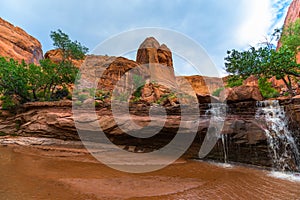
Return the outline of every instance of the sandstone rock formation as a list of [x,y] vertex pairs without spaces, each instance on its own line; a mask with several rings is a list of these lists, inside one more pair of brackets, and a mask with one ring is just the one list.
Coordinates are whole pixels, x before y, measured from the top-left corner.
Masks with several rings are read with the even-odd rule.
[[[267,80],[270,84],[271,82],[271,86],[276,89],[279,93],[279,94],[283,96],[287,93],[288,93],[288,90],[283,80],[281,79],[276,79],[276,77],[272,77]],[[259,87],[258,82],[258,78],[257,78],[254,76],[251,76],[244,80],[242,85],[247,86]],[[299,86],[297,82],[296,81],[292,81],[292,87],[295,93],[298,94],[299,94]]]
[[164,44],[163,44],[158,48],[157,52],[158,56],[158,60],[160,64],[166,66],[173,67],[172,53],[170,49]]
[[154,83],[148,83],[150,84],[146,84],[142,89],[142,98],[147,102],[151,103],[156,102],[165,94],[171,93],[170,92],[170,90],[166,87],[162,85]]
[[220,94],[220,100],[223,101],[231,102],[250,101],[248,100],[257,101],[262,101],[263,99],[262,95],[258,87],[252,86],[247,86],[241,85],[243,86],[239,86],[231,88],[227,88],[223,90]]
[[258,79],[254,76],[252,75],[250,76],[246,79],[243,81],[243,85],[246,86],[254,86],[258,87]]
[[27,136],[33,135],[43,137],[48,137],[64,139],[76,139],[76,131],[72,117],[71,107],[73,102],[69,101],[62,101],[60,102],[46,102],[28,103],[24,108],[25,110],[19,114],[15,115],[7,116],[0,120],[1,122],[0,128],[1,133],[11,134],[15,134]]
[[284,26],[288,25],[289,23],[294,22],[299,18],[300,18],[300,1],[298,0],[293,0],[289,7],[286,18],[285,19]]
[[59,49],[52,49],[54,50],[50,50],[45,53],[44,58],[47,59],[48,59],[55,63],[58,63],[62,61],[62,51]]
[[[81,75],[82,79],[85,83],[86,87],[91,87],[96,80],[98,83],[97,88],[104,91],[110,91],[108,92],[116,91],[120,94],[127,94],[125,93],[133,94],[135,84],[134,76],[138,76],[145,84],[140,94],[141,100],[151,103],[159,101],[162,96],[171,92],[172,89],[176,88],[176,83],[172,60],[172,54],[166,45],[159,45],[155,38],[151,37],[146,39],[140,46],[137,55],[137,62],[121,57],[88,55],[81,66]],[[45,58],[52,57],[53,61],[59,60],[56,55],[55,51],[46,52]]]
[[173,67],[172,54],[171,50],[164,44],[160,45],[158,41],[153,37],[147,37],[142,43],[139,47],[136,58],[136,62],[140,65],[146,66],[150,70],[147,72],[149,76],[149,82],[155,82],[166,87],[171,89],[176,88],[175,74]]
[[[142,77],[146,83],[142,90],[141,99],[149,103],[160,102],[164,104],[161,100],[174,104],[176,99],[161,98],[175,91],[172,89],[181,88],[176,91],[182,91],[187,94],[193,96],[196,94],[198,98],[204,97],[200,102],[207,102],[207,96],[211,96],[214,91],[219,88],[224,87],[223,81],[221,78],[200,76],[193,76],[175,77],[172,61],[172,54],[166,45],[160,45],[156,39],[152,37],[146,39],[140,46],[137,55],[137,62],[121,57],[98,56],[92,55],[87,56],[81,67],[82,77],[92,83],[97,77],[99,80],[98,85],[98,89],[112,92],[116,87],[116,85],[119,81],[119,87],[118,89],[120,93],[125,92],[123,88],[133,88],[132,75],[124,75],[131,70],[135,71],[134,73]],[[52,57],[53,61],[58,60],[54,50],[53,50],[46,53],[45,57]]]
[[125,75],[127,71],[134,69],[138,67],[138,64],[135,62],[126,58],[120,57],[107,56],[87,55],[80,68],[82,80],[86,82],[86,87],[92,87],[95,81],[98,83],[96,87],[101,90],[106,91],[112,92],[115,88],[117,83],[119,84],[118,86],[119,92],[124,92],[127,87],[130,88],[132,87],[132,82],[129,81],[129,77]]
[[[284,23],[284,27],[286,27],[291,23],[295,22],[299,17],[300,19],[300,0],[293,0],[289,7],[286,18],[285,19]],[[297,55],[297,62],[300,63],[300,51]],[[278,43],[277,48],[281,47],[281,42],[279,39]]]
[[143,64],[158,63],[165,66],[172,67],[173,67],[172,54],[169,48],[164,44],[160,45],[158,41],[153,37],[147,37],[140,46],[138,50],[136,58],[136,62],[139,64]]
[[[133,87],[132,77],[131,74],[129,75],[124,74],[130,70],[132,70],[138,68],[138,67],[137,63],[133,61],[126,58],[120,57],[118,57],[112,61],[109,65],[103,72],[101,76],[100,80],[98,84],[98,88],[111,91],[116,87],[118,82],[118,85],[119,92],[123,92],[127,87],[129,89]],[[136,70],[136,75],[141,76],[143,76],[142,71],[140,71]],[[100,73],[100,69],[97,69],[97,73]],[[131,78],[131,81],[129,81],[129,78]],[[122,81],[119,84],[118,81]]]
[[[58,63],[62,61],[62,51],[59,49],[52,49],[54,50],[50,50],[45,53],[44,58],[47,59],[48,59],[55,63]],[[71,60],[74,65],[78,67],[80,67],[84,60],[77,60],[73,59]]]
[[[102,90],[111,92],[116,88],[120,94],[125,93],[134,93],[132,89],[134,84],[132,80],[134,78],[128,72],[132,70],[139,76],[143,77],[146,84],[141,91],[141,100],[150,103],[157,103],[173,105],[178,103],[176,98],[169,98],[168,95],[172,93],[172,89],[177,87],[186,94],[193,96],[196,94],[200,103],[218,102],[216,98],[211,98],[213,92],[219,88],[224,87],[223,79],[215,77],[193,76],[175,77],[173,69],[174,68],[163,65],[160,67],[155,64],[168,63],[173,59],[170,50],[164,45],[160,46],[158,42],[152,37],[146,39],[140,46],[137,56],[137,62],[121,57],[98,56],[92,55],[87,56],[81,67],[82,76],[85,81],[92,83],[97,79],[99,79],[97,88]],[[228,89],[227,96],[222,98],[231,101],[263,100],[257,86],[257,80],[252,79],[252,83],[247,83],[254,87],[248,87],[232,89]],[[138,63],[151,64],[151,66],[142,67],[140,68]],[[116,86],[117,82],[119,84],[117,89]],[[125,87],[130,90],[125,91]],[[160,54],[165,56],[157,56]],[[250,92],[249,95],[245,93]]]
[[0,56],[6,57],[8,58],[12,58],[20,62],[23,60],[27,63],[34,63],[38,64],[39,60],[43,58],[43,54],[41,45],[39,41],[27,33],[22,29],[18,27],[16,27],[10,23],[0,18]]
[[[197,75],[193,75],[195,76],[190,76],[176,77],[177,84],[180,85],[181,88],[183,88],[183,90],[192,95],[194,93],[201,96],[212,95],[212,94],[215,90],[219,88],[224,87],[224,84],[221,78],[213,77],[209,77]],[[194,90],[192,91],[191,92],[191,87]]]
[[[123,119],[122,126],[126,127],[130,119],[121,115],[113,116],[109,107],[104,107],[96,109],[97,120],[91,119],[89,110],[83,110],[75,116],[73,116],[72,109],[70,100],[69,101],[55,102],[31,103],[25,104],[23,111],[16,115],[8,117],[0,117],[0,130],[1,134],[8,134],[24,136],[31,136],[53,138],[68,140],[78,140],[79,138],[75,126],[74,119],[81,122],[81,125],[76,127],[88,133],[92,138],[93,134],[99,134],[98,132],[94,132],[96,127],[100,124],[107,137],[117,145],[134,147],[134,151],[147,152],[160,148],[169,143],[176,134],[181,121],[180,110],[175,107],[166,108],[168,115],[163,128],[158,134],[150,138],[144,139],[132,137],[123,132],[117,125],[114,118]],[[221,134],[223,134],[227,145],[228,158],[230,161],[261,165],[268,166],[272,166],[272,161],[268,155],[268,150],[267,139],[265,135],[263,127],[258,120],[255,119],[256,107],[256,102],[252,101],[243,101],[245,102],[232,103],[228,104],[227,113]],[[189,157],[197,157],[201,144],[206,136],[210,121],[210,113],[204,115],[200,115],[196,139],[186,154]],[[147,126],[151,119],[148,117],[149,107],[138,104],[129,109],[135,111],[131,117],[135,122],[141,126]],[[299,120],[300,112],[298,104],[299,99],[294,99],[293,102],[286,102],[286,108],[288,113],[290,113],[293,120]],[[211,159],[224,160],[223,147],[220,140],[207,157]],[[160,124],[163,119],[159,116],[152,117],[154,127],[148,130],[156,129],[155,124]],[[187,120],[181,127],[185,134],[190,134],[190,129]],[[206,112],[208,107],[200,107],[201,112]]]
[[157,51],[160,46],[159,42],[153,37],[148,37],[150,38],[146,38],[140,46],[137,52],[136,58],[136,62],[140,64],[159,63],[157,52]]

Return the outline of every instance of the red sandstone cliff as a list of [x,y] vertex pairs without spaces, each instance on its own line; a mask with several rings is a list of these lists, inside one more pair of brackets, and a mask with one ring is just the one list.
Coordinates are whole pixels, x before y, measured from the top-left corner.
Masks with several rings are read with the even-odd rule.
[[289,7],[287,15],[285,21],[284,25],[286,26],[288,24],[292,22],[295,22],[299,17],[300,19],[300,0],[293,0]]
[[20,62],[23,60],[27,63],[39,63],[39,60],[43,58],[43,54],[41,45],[39,41],[38,40],[27,33],[22,29],[13,25],[10,23],[0,18],[0,56],[6,57],[8,58],[12,58]]
[[[300,19],[300,0],[293,0],[289,7],[286,18],[285,17],[284,27],[286,27],[291,23],[295,22],[299,17]],[[299,64],[300,62],[300,51],[297,55],[297,60]],[[277,48],[279,48],[281,45],[281,41],[279,40]]]

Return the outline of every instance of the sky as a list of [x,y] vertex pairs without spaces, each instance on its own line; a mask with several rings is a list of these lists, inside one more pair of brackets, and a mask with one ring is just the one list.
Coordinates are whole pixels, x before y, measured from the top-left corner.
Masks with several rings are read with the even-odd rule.
[[[53,49],[50,32],[59,29],[68,34],[72,40],[77,40],[82,44],[88,47],[91,51],[100,43],[113,36],[123,32],[145,27],[163,28],[176,31],[185,35],[193,40],[203,47],[220,72],[220,74],[225,74],[224,69],[224,60],[227,50],[235,49],[244,50],[259,43],[264,42],[268,39],[274,29],[282,27],[288,6],[292,0],[100,0],[28,0],[24,1],[20,0],[1,0],[0,13],[0,17],[23,29],[41,42],[44,53],[48,50]],[[174,67],[178,75],[190,75],[198,73],[190,64],[179,57],[174,55]],[[133,54],[128,56],[133,59]]]

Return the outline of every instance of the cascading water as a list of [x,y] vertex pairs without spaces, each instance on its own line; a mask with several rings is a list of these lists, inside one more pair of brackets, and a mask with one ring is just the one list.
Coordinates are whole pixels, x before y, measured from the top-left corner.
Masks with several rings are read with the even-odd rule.
[[[217,129],[216,133],[220,133],[222,128],[223,128],[223,123],[224,123],[227,112],[227,104],[221,103],[212,103],[208,104],[208,110],[206,110],[205,114],[206,116],[210,116],[210,125]],[[222,145],[224,158],[224,162],[227,163],[228,161],[228,150],[227,135],[225,134],[219,134],[217,137],[222,140]]]
[[278,100],[274,100],[272,101],[265,101],[257,102],[256,119],[265,124],[263,127],[268,141],[270,153],[271,153],[273,161],[273,166],[276,170],[283,171],[300,171],[300,157],[299,150],[297,146],[293,137],[293,133],[288,129],[288,119],[284,111],[284,107],[279,104]]

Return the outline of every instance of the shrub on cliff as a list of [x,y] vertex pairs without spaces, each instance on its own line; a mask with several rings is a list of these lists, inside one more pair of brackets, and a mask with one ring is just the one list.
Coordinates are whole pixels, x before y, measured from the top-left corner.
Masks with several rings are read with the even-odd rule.
[[229,76],[227,82],[226,87],[229,87],[230,88],[243,85],[244,78],[237,76]]
[[[2,108],[11,109],[15,102],[23,103],[31,101],[44,101],[57,100],[68,95],[67,86],[70,84],[74,83],[78,70],[78,68],[73,65],[70,59],[82,59],[87,51],[88,49],[76,41],[74,42],[70,40],[68,36],[60,30],[56,32],[51,32],[51,37],[53,40],[55,46],[62,49],[64,58],[60,63],[54,63],[47,59],[40,60],[40,65],[30,64],[26,64],[24,61],[20,63],[11,58],[11,60],[0,56],[0,92],[2,103],[3,101]],[[62,89],[58,89],[59,85]]]
[[285,28],[284,26],[284,28],[281,35],[281,39],[280,40],[282,44],[286,46],[290,49],[297,53],[300,49],[299,50],[300,44],[300,19],[298,19],[293,23],[288,24]]
[[258,86],[263,97],[266,98],[274,98],[279,96],[279,92],[274,88],[273,88],[271,83],[266,80],[268,79],[264,78],[260,78],[258,81]]
[[[295,95],[293,91],[292,85],[293,81],[298,81],[300,74],[300,66],[296,60],[296,56],[299,51],[300,41],[300,18],[295,22],[290,24],[284,28],[281,35],[281,39],[282,45],[277,51],[268,44],[265,46],[258,48],[251,47],[251,48],[245,51],[238,51],[234,49],[230,51],[227,51],[227,56],[225,59],[225,68],[228,73],[232,76],[234,81],[244,79],[254,74],[257,78],[262,78],[264,79],[274,77],[279,80],[283,80],[291,96]],[[280,34],[280,30],[275,30],[274,36]]]
[[38,101],[42,100],[45,101],[54,100],[56,90],[58,86],[66,86],[74,82],[78,69],[72,65],[68,66],[64,64],[55,64],[48,60],[41,60],[40,65],[30,64],[26,64],[25,62],[19,63],[12,59],[7,60],[6,58],[0,57],[0,92],[3,96],[4,105],[9,104],[11,107],[11,103],[9,103],[12,99],[16,99],[21,103],[32,101]]
[[227,52],[228,55],[225,59],[225,66],[226,70],[230,75],[236,79],[244,79],[254,74],[256,77],[267,78],[276,77],[277,80],[282,79],[289,91],[290,95],[294,95],[292,87],[292,80],[300,77],[299,71],[300,69],[300,65],[296,61],[296,57],[295,52],[290,49],[286,46],[282,46],[278,51],[267,46],[265,47],[261,47],[257,49],[252,46],[249,50],[243,51],[232,50]]
[[226,88],[223,87],[221,87],[219,88],[214,91],[213,91],[212,95],[218,97],[219,97],[221,92]]

